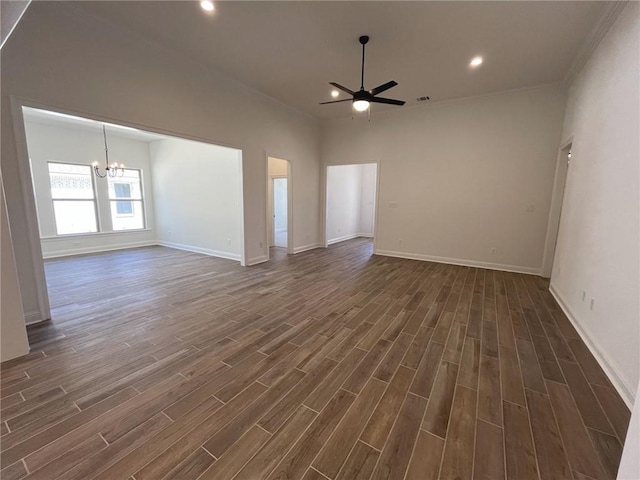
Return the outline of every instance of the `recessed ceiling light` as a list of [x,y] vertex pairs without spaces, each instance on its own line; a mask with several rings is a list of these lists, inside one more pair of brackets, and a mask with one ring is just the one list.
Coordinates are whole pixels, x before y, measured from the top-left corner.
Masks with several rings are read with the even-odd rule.
[[480,56],[475,56],[470,62],[470,66],[472,67],[476,67],[482,64],[483,62],[483,58]]
[[331,96],[334,98],[338,97],[339,96],[339,92],[336,90],[332,90],[331,92]]
[[200,3],[201,8],[206,11],[213,11],[215,7],[214,6],[213,2],[210,0],[202,0]]

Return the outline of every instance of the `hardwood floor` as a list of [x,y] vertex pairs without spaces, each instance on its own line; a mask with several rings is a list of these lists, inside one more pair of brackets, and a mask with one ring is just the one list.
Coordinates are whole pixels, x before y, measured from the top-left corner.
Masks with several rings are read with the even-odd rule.
[[497,271],[373,256],[370,241],[358,239],[294,256],[275,253],[269,263],[243,269],[238,263],[161,247],[146,248],[46,261],[54,321],[28,330],[33,351],[26,357],[2,364],[1,461],[3,479],[299,479],[310,480],[399,479],[615,479],[630,413],[548,291],[547,281],[537,277]]

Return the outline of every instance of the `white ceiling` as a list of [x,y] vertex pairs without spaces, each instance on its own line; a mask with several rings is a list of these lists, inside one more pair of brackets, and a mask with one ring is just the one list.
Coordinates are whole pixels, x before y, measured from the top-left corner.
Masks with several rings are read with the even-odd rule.
[[[103,122],[98,121],[76,116],[28,107],[23,107],[23,115],[26,122],[38,123],[52,126],[72,128],[102,134],[102,128]],[[117,136],[145,142],[148,142],[170,138],[170,137],[133,128],[109,123],[105,123],[108,136]]]
[[[419,96],[429,96],[434,101],[478,95],[562,81],[588,35],[603,12],[605,2],[566,1],[456,2],[420,2],[380,1],[358,2],[233,1],[217,2],[214,14],[203,13],[197,1],[117,2],[90,1],[81,3],[82,8],[182,52],[225,72],[241,82],[294,107],[320,118],[337,118],[351,115],[350,103],[321,106],[317,102],[330,100],[330,80],[354,89],[359,87],[361,54],[358,36],[365,34],[371,37],[367,50],[365,85],[367,90],[392,79],[400,84],[382,96],[406,100],[408,106],[415,105]],[[484,56],[484,64],[474,71],[467,66],[474,55]],[[374,109],[404,108],[375,105]]]

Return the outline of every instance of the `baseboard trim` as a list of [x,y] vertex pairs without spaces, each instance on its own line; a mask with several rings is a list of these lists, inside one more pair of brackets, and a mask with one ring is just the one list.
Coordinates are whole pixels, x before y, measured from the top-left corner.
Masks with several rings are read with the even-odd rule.
[[331,245],[345,241],[357,238],[373,238],[373,234],[361,233],[354,233],[356,234],[352,234],[340,237],[333,239],[327,241],[327,246]]
[[246,264],[247,266],[251,266],[266,262],[268,261],[268,257],[265,255],[260,255],[262,256],[254,257],[248,260]]
[[610,358],[600,346],[594,336],[590,334],[578,320],[560,294],[551,284],[549,291],[574,327],[581,338],[622,398],[630,410],[632,410],[635,398],[635,391],[629,386],[620,373],[620,369],[614,360]]
[[198,247],[171,242],[158,240],[156,243],[158,245],[190,252],[203,254],[206,255],[221,258],[237,261],[240,261],[240,255],[227,252],[218,251],[210,249]]
[[340,237],[335,238],[333,239],[327,240],[327,245],[332,245],[338,243],[356,238],[361,235],[356,233],[355,234],[351,234]]
[[24,316],[25,324],[27,325],[31,325],[40,323],[46,321],[46,319],[43,319],[39,311],[33,311],[31,312],[25,312]]
[[322,245],[318,243],[313,243],[315,244],[310,244],[298,247],[294,247],[293,252],[295,254],[305,252],[314,249],[322,247]]
[[536,275],[540,275],[542,269],[538,268],[518,266],[485,262],[427,255],[376,249],[373,254],[385,256],[408,259],[426,261],[456,265],[479,268],[512,272],[517,273]]
[[43,259],[50,259],[71,256],[105,252],[119,250],[149,246],[153,246],[157,244],[156,241],[141,241],[137,242],[132,242],[109,246],[102,246],[86,247],[63,250],[47,253],[43,253]]

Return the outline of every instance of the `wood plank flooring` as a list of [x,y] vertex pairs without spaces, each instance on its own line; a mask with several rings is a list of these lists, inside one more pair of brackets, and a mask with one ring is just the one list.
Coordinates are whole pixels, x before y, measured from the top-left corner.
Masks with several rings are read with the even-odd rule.
[[237,479],[371,480],[460,479],[615,479],[630,413],[548,291],[548,282],[535,276],[375,256],[369,241],[358,239],[291,257],[274,250],[271,262],[244,269],[234,262],[161,247],[153,247],[46,261],[54,321],[29,329],[31,354],[1,366],[1,478],[6,479]]

